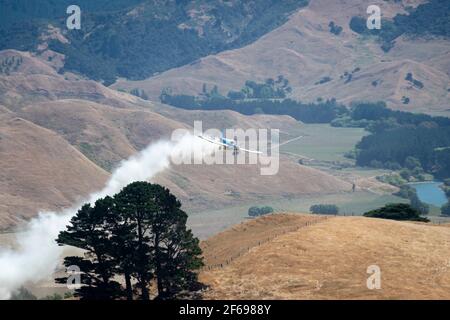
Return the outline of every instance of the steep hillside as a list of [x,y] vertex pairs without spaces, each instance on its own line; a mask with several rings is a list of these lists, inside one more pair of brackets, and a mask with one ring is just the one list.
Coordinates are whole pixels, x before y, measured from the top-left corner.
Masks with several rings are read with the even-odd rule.
[[177,166],[157,177],[156,180],[169,187],[181,200],[184,206],[203,210],[223,208],[230,204],[234,206],[250,202],[261,201],[278,198],[284,199],[295,198],[312,194],[331,194],[351,191],[351,184],[316,169],[301,165],[286,157],[280,156],[279,170],[276,175],[260,175],[261,165],[193,165]]
[[[101,80],[111,84],[118,76],[136,79],[141,79],[172,68],[189,63],[203,56],[250,43],[285,22],[287,14],[307,4],[307,0],[255,0],[242,2],[238,0],[226,1],[155,1],[131,0],[95,1],[81,0],[77,2],[82,12],[82,26],[80,30],[71,31],[66,29],[66,9],[73,2],[65,1],[42,0],[39,6],[29,6],[27,0],[1,0],[0,5],[2,9],[0,27],[0,49],[15,49],[40,52],[49,48],[65,56],[64,70],[83,74],[94,80]],[[56,29],[59,37],[49,36]]]
[[[239,238],[244,243],[252,240],[255,245],[222,267],[206,268],[200,278],[211,287],[206,294],[206,299],[450,299],[450,266],[448,256],[450,249],[450,229],[441,226],[356,217],[333,217],[306,225],[304,215],[277,215],[266,217],[237,226],[223,234],[219,243],[215,240],[217,236],[205,242],[203,248],[207,258],[236,247],[235,238]],[[368,277],[367,268],[373,264],[381,268],[381,290],[368,290],[366,283]],[[284,224],[288,219],[291,225],[304,225],[281,233],[277,229],[279,224]]]
[[[70,74],[62,75],[57,72],[57,66],[55,66],[55,61],[49,61],[28,52],[13,50],[0,51],[0,102],[14,111],[26,104],[52,100],[76,98],[98,102],[123,108],[129,103],[133,103],[137,101],[136,97],[110,89],[94,81],[84,79]],[[57,57],[56,53],[48,53],[53,57]]]
[[90,162],[86,157],[57,134],[16,116],[1,107],[0,112],[0,165],[2,169],[0,173],[0,225],[1,229],[14,225],[37,214],[39,210],[48,209],[60,209],[71,204],[80,198],[102,187],[108,177],[107,172]]
[[[195,120],[202,120],[204,128],[281,128],[285,130],[296,128],[301,125],[292,118],[284,116],[246,116],[233,112],[181,111],[175,108],[142,100],[128,94],[115,91],[95,82],[84,80],[78,77],[58,74],[53,67],[52,63],[29,53],[8,50],[0,52],[0,61],[7,61],[0,77],[1,129],[0,149],[1,153],[0,160],[3,167],[0,191],[3,200],[0,210],[0,229],[6,228],[37,213],[40,209],[54,209],[66,206],[90,192],[101,188],[111,172],[120,162],[141,150],[148,144],[162,138],[168,139],[176,128],[191,129]],[[158,176],[155,180],[169,187],[183,202],[184,208],[190,210],[204,210],[264,199],[281,198],[317,193],[338,193],[350,190],[351,184],[320,171],[300,165],[293,159],[281,157],[280,172],[275,176],[260,176],[260,166],[194,165],[176,166]]]
[[[313,0],[307,8],[303,8],[291,15],[288,22],[248,46],[238,49],[223,52],[203,58],[192,64],[171,70],[142,81],[132,81],[120,80],[112,86],[130,91],[135,88],[143,89],[152,99],[158,99],[162,89],[169,87],[175,92],[196,95],[201,92],[204,83],[210,89],[216,84],[223,95],[230,90],[240,90],[246,80],[262,81],[282,75],[289,80],[293,90],[291,97],[306,101],[314,101],[318,98],[336,98],[341,102],[347,103],[357,100],[385,100],[390,107],[411,111],[448,114],[450,94],[448,90],[450,63],[448,57],[450,50],[449,39],[412,37],[402,36],[397,39],[394,47],[388,52],[383,51],[376,39],[356,34],[348,27],[352,16],[366,16],[367,2],[359,0],[341,0],[335,1]],[[380,2],[383,18],[391,18],[400,13],[405,14],[407,6],[418,6],[423,1]],[[407,73],[412,73],[414,78],[422,82],[423,88],[418,88],[405,79]],[[331,32],[329,26],[330,21],[341,27],[342,31],[337,35]],[[405,103],[405,98],[409,98],[409,103]]]

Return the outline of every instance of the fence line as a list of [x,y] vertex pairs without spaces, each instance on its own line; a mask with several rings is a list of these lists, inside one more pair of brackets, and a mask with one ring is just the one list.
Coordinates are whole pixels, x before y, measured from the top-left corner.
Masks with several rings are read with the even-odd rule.
[[[262,240],[257,241],[252,245],[246,247],[224,261],[220,263],[213,264],[204,266],[201,270],[209,270],[220,269],[228,265],[233,261],[245,253],[247,253],[253,248],[258,247],[282,235],[300,230],[300,229],[308,227],[318,223],[324,220],[331,218],[331,216],[322,216],[322,217],[314,219],[310,221],[306,221],[304,224],[297,226],[290,227],[282,230],[281,231],[270,236]],[[217,257],[213,256],[215,258]]]

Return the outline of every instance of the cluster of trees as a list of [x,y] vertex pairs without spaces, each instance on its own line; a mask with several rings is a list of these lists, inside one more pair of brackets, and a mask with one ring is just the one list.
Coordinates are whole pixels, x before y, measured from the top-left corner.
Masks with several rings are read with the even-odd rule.
[[387,219],[398,220],[405,221],[403,220],[414,221],[429,222],[429,219],[420,216],[420,212],[408,204],[398,203],[400,204],[388,204],[381,208],[369,211],[363,214],[365,217],[380,218]]
[[[408,169],[403,171],[404,179],[414,175],[416,176],[420,174],[424,171],[432,173],[436,176],[445,178],[450,176],[450,149],[446,149],[450,144],[450,127],[440,127],[434,128],[418,127],[414,128],[406,127],[401,127],[394,129],[378,132],[363,138],[356,146],[359,150],[356,163],[362,166],[374,166],[379,165],[385,167],[401,166]],[[417,166],[413,169],[410,164],[411,158]]]
[[228,98],[233,100],[254,99],[281,99],[285,98],[288,94],[292,92],[292,89],[289,85],[289,81],[281,75],[279,75],[276,80],[269,78],[263,83],[259,83],[250,80],[246,81],[244,87],[239,91],[230,91],[227,95]]
[[[84,256],[68,256],[63,260],[66,267],[75,265],[80,268],[82,286],[75,291],[75,295],[83,299],[126,299],[131,300],[137,297],[147,301],[151,296],[150,290],[153,286],[159,299],[173,298],[184,292],[197,289],[199,285],[196,270],[203,265],[198,240],[186,226],[187,214],[181,210],[181,204],[165,187],[144,182],[134,182],[113,197],[107,197],[97,200],[94,206],[86,203],[72,219],[66,230],[61,232],[56,240],[59,245],[66,245],[80,248],[85,252]],[[68,277],[56,279],[60,283],[67,283]],[[124,287],[116,280],[123,278]]]
[[424,86],[422,82],[418,80],[413,78],[413,74],[410,72],[406,74],[405,80],[406,80],[413,84],[416,87],[420,89],[422,89]]
[[145,100],[149,100],[149,98],[145,91],[141,89],[137,88],[135,88],[130,91],[130,94],[134,95],[140,98]]
[[438,177],[443,178],[450,177],[450,119],[445,117],[434,117],[423,114],[416,114],[388,109],[383,101],[375,103],[353,103],[349,112],[331,122],[332,126],[355,127],[365,127],[371,134],[364,137],[356,146],[356,150],[350,155],[356,158],[356,163],[361,166],[367,166],[399,170],[402,177],[406,180],[425,180],[426,174],[433,174]]
[[164,89],[160,97],[161,102],[176,107],[191,110],[233,110],[246,115],[259,114],[263,113],[266,114],[289,115],[296,119],[306,123],[329,123],[334,119],[347,112],[346,107],[340,104],[334,99],[327,100],[314,103],[304,103],[290,99],[275,100],[269,99],[259,99],[241,100],[215,96],[207,99],[195,96],[185,95],[172,95],[168,89]]
[[0,66],[0,74],[4,74],[8,75],[12,72],[13,72],[17,71],[19,67],[22,63],[22,57],[20,56],[12,56],[6,58],[1,61]]
[[420,214],[425,215],[429,213],[429,205],[426,205],[428,204],[422,202],[418,197],[416,190],[412,187],[408,185],[401,185],[399,191],[394,194],[398,196],[410,200],[410,206],[419,212]]
[[260,207],[256,206],[251,206],[248,211],[248,215],[251,217],[256,217],[272,213],[274,212],[274,209],[272,207],[268,206],[264,206]]
[[336,215],[339,213],[339,209],[336,205],[330,204],[315,204],[317,205],[312,205],[310,208],[310,212],[316,214],[325,214]]
[[383,19],[381,29],[377,29],[369,30],[366,26],[366,17],[352,17],[350,24],[350,28],[357,33],[365,35],[373,35],[377,37],[381,43],[381,46],[384,51],[388,51],[394,46],[395,40],[403,34],[415,36],[432,35],[444,37],[449,37],[450,23],[450,10],[448,10],[448,0],[431,0],[428,2],[420,5],[416,8],[410,9],[408,14],[398,14],[391,20],[387,20]]
[[342,32],[343,28],[342,27],[337,25],[332,21],[330,21],[328,27],[329,27],[329,31],[334,34],[337,35],[338,35]]

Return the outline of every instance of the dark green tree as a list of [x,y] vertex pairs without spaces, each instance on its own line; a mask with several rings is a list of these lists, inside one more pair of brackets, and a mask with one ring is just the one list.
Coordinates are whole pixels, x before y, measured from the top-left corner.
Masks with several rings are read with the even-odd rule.
[[316,214],[335,214],[335,215],[339,213],[339,209],[336,205],[328,204],[315,204],[317,205],[312,205],[310,208],[310,212]]
[[420,216],[420,211],[412,207],[408,204],[400,203],[395,204],[388,204],[381,208],[377,209],[364,213],[364,216],[368,217],[388,219],[397,220],[405,220],[416,221],[429,222],[429,220]]
[[117,210],[131,217],[135,224],[136,229],[138,253],[135,257],[135,266],[143,264],[143,268],[137,270],[136,275],[142,291],[142,298],[146,299],[148,293],[145,288],[151,279],[156,279],[158,298],[163,299],[172,298],[182,291],[191,289],[197,282],[197,275],[195,271],[202,266],[201,252],[198,239],[194,237],[191,231],[186,229],[187,214],[181,210],[181,204],[169,190],[161,186],[144,182],[136,182],[127,186],[116,196]]
[[[122,217],[122,219],[129,221],[132,229],[127,231],[135,237],[132,241],[135,246],[131,260],[129,263],[133,269],[133,275],[137,280],[137,285],[141,291],[141,299],[146,300],[150,299],[149,284],[153,277],[154,264],[151,255],[151,249],[149,245],[150,239],[150,224],[152,219],[152,215],[155,210],[155,204],[151,195],[151,185],[143,182],[136,182],[127,186],[119,193],[114,198],[116,205],[116,210]],[[126,232],[125,235],[121,235],[118,243],[126,237]]]
[[[175,298],[185,291],[197,290],[199,286],[196,272],[203,264],[198,240],[186,227],[187,215],[181,208],[181,203],[164,187],[144,182],[136,182],[127,186],[113,198],[107,197],[96,202],[94,207],[88,204],[84,205],[72,219],[66,231],[60,233],[57,240],[58,244],[73,246],[85,250],[84,257],[77,256],[65,257],[65,266],[77,265],[80,269],[82,286],[74,293],[82,299],[113,299],[125,297],[131,301],[135,295],[133,285],[138,289],[141,300],[150,300],[150,288],[153,283],[157,285],[158,298],[163,299]],[[123,276],[125,281],[125,289],[115,280],[119,276]],[[58,283],[65,283],[68,277],[57,279]]]
[[[116,281],[112,280],[116,271],[116,260],[111,254],[110,231],[105,228],[105,221],[108,215],[113,214],[113,198],[107,197],[96,201],[94,208],[89,204],[84,205],[71,220],[67,230],[60,233],[56,241],[60,245],[66,245],[76,247],[85,251],[84,257],[74,256],[69,256],[64,259],[64,265],[67,267],[75,265],[79,267],[82,274],[81,281],[82,286],[75,290],[75,295],[83,299],[97,300],[114,299],[121,296],[120,284]],[[59,283],[67,283],[68,277],[55,279]]]

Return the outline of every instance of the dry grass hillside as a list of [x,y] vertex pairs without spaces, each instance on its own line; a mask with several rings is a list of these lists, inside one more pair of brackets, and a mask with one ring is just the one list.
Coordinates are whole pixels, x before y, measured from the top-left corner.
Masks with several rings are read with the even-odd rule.
[[36,214],[42,209],[56,209],[68,206],[80,197],[85,196],[91,192],[102,187],[108,177],[107,173],[87,159],[83,154],[54,132],[38,126],[7,111],[0,109],[0,168],[0,225],[2,229],[13,225]]
[[[346,103],[357,100],[384,100],[393,108],[439,114],[448,114],[448,106],[449,94],[448,90],[450,63],[449,57],[450,47],[449,41],[437,39],[413,39],[403,38],[397,39],[395,47],[386,54],[380,49],[380,45],[369,39],[363,39],[349,29],[349,21],[354,15],[366,16],[367,1],[359,0],[312,0],[309,6],[293,14],[287,23],[265,35],[255,42],[245,47],[205,57],[191,64],[171,70],[142,81],[133,81],[119,80],[113,87],[129,90],[136,88],[144,89],[154,100],[158,98],[163,88],[170,87],[175,93],[198,94],[205,82],[210,89],[216,84],[224,95],[231,89],[239,90],[246,80],[262,81],[270,77],[274,78],[281,74],[290,80],[293,91],[292,96],[303,101],[315,101],[318,97],[327,98],[335,97],[340,101]],[[399,13],[405,13],[406,6],[416,6],[424,1],[407,1],[378,2],[385,17],[392,17]],[[424,88],[418,89],[405,80],[405,75],[409,72],[413,73],[414,77],[424,83]],[[330,33],[328,25],[331,20],[344,29],[339,36]],[[330,77],[332,80],[323,84],[315,84],[324,77]],[[402,101],[403,96],[408,97],[411,101],[406,106]],[[344,74],[353,72],[350,82]]]
[[[276,214],[247,222],[237,226],[204,242],[203,247],[207,265],[217,256],[226,261],[242,247],[251,246],[250,250],[233,259],[229,264],[224,263],[222,268],[205,269],[201,274],[201,280],[211,287],[204,296],[208,299],[450,299],[450,229],[442,226],[358,217],[332,217],[320,220],[303,227],[288,229],[288,226],[300,226],[306,224],[307,219],[318,219],[309,215],[298,215]],[[368,290],[366,283],[368,276],[366,268],[372,264],[381,267],[381,290]],[[262,241],[270,237],[270,241]],[[254,242],[254,246],[246,245]]]
[[179,197],[186,208],[194,208],[198,210],[219,209],[231,204],[234,206],[245,203],[263,201],[275,198],[296,198],[313,194],[330,194],[351,191],[351,184],[321,171],[297,163],[284,156],[280,156],[279,172],[275,175],[260,175],[261,165],[185,165],[173,167],[170,171],[165,172],[156,177],[157,181],[167,186]]
[[[0,189],[1,198],[0,213],[0,229],[8,228],[24,218],[29,218],[43,209],[55,209],[70,205],[73,201],[101,188],[113,169],[123,160],[143,149],[148,144],[162,138],[168,138],[177,127],[191,129],[195,120],[203,120],[203,128],[280,128],[286,130],[298,127],[299,123],[290,117],[260,115],[246,116],[230,111],[185,111],[156,103],[144,101],[125,93],[116,92],[97,83],[57,73],[53,67],[40,58],[24,52],[7,50],[0,52],[0,60],[16,61],[10,63],[13,68],[0,74],[0,160],[2,167]],[[156,177],[155,181],[166,185],[182,200],[185,210],[204,210],[268,198],[279,198],[309,194],[346,192],[351,187],[348,183],[323,172],[300,165],[294,160],[282,157],[279,174],[271,177],[260,175],[260,166],[191,166],[175,167]]]

